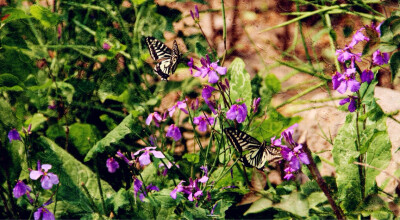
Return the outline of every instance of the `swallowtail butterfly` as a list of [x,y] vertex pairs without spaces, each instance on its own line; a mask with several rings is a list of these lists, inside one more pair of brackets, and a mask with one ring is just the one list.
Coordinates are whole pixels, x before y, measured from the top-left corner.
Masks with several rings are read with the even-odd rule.
[[149,50],[151,56],[153,60],[158,62],[153,69],[156,74],[160,76],[162,80],[168,80],[168,77],[175,72],[181,56],[178,46],[176,41],[173,42],[173,46],[172,50],[165,45],[165,44],[153,37],[146,37],[145,40]]
[[[283,159],[279,149],[274,147],[268,146],[264,140],[263,144],[253,137],[235,128],[234,127],[223,129],[230,142],[236,149],[241,155],[240,161],[241,160],[245,166],[250,167],[255,167],[258,169],[263,169],[265,162],[271,163],[276,162]],[[247,154],[242,155],[243,151]]]

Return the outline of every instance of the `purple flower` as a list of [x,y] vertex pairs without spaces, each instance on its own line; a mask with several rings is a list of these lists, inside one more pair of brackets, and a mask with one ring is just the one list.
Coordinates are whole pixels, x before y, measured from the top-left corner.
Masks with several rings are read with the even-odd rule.
[[184,182],[186,182],[182,180],[174,189],[175,190],[172,190],[170,194],[171,198],[176,199],[178,191],[179,192],[185,191],[184,190],[184,186],[181,184]]
[[191,9],[190,11],[191,16],[195,22],[198,22],[199,20],[199,13],[197,5],[195,5],[195,13],[191,12],[193,11]]
[[208,55],[206,55],[206,58],[208,59],[202,58],[201,59],[202,67],[198,68],[200,69],[192,76],[199,77],[201,76],[203,78],[208,75],[209,79],[208,80],[209,83],[216,83],[219,79],[219,78],[218,74],[223,75],[225,75],[227,71],[227,68],[225,67],[218,66],[218,61],[211,63]]
[[143,166],[147,165],[151,163],[150,157],[150,153],[157,158],[165,158],[164,154],[160,151],[155,151],[156,147],[147,147],[142,149],[141,149],[135,152],[134,154],[135,156],[139,154],[140,152],[144,151],[144,152],[139,158],[139,162],[141,166]]
[[52,165],[48,164],[45,164],[41,165],[39,160],[37,165],[38,169],[39,170],[31,170],[30,173],[30,178],[34,180],[37,180],[40,176],[44,175],[43,176],[40,181],[41,181],[41,184],[42,188],[47,190],[52,188],[53,184],[58,184],[59,182],[59,180],[56,174],[54,174],[47,171],[52,168]]
[[137,178],[134,179],[134,184],[133,186],[135,198],[136,198],[137,194],[140,190],[142,186],[143,182],[141,181]]
[[356,96],[349,96],[349,97],[344,99],[339,102],[340,105],[343,105],[349,102],[350,103],[348,107],[348,109],[350,112],[354,112],[356,110],[357,106],[356,103],[357,105],[356,100],[359,98]]
[[108,51],[111,47],[108,43],[103,43],[102,47],[103,47],[104,50]]
[[259,110],[258,109],[261,99],[259,96],[257,99],[256,97],[253,101],[253,103],[251,107],[252,108],[252,112],[255,113]]
[[154,185],[153,186],[151,182],[146,188],[146,189],[148,192],[153,191],[160,191],[158,187]]
[[380,50],[378,50],[374,52],[372,56],[373,62],[373,64],[377,65],[381,65],[386,64],[389,62],[389,54],[387,53],[381,53]]
[[205,166],[201,166],[200,169],[203,170],[204,174],[204,176],[199,179],[198,178],[198,182],[205,183],[207,182],[209,178],[208,177],[208,168]]
[[283,146],[281,141],[282,137],[282,136],[278,139],[275,138],[277,137],[272,137],[271,140],[271,147],[281,147]]
[[296,171],[300,169],[301,167],[301,163],[305,164],[309,164],[310,163],[306,153],[302,150],[302,147],[304,147],[300,144],[297,146],[292,150],[288,153],[288,158],[287,158],[289,162],[289,166],[295,170]]
[[205,102],[210,109],[213,113],[213,114],[217,114],[219,113],[215,110],[216,102],[214,101],[209,100],[205,100]]
[[199,180],[197,179],[193,181],[190,177],[189,181],[190,181],[189,187],[188,185],[186,188],[188,192],[184,192],[187,194],[189,194],[188,199],[190,201],[198,200],[203,194],[198,185]]
[[199,100],[197,97],[195,100],[191,102],[191,109],[195,111],[196,110],[199,108]]
[[119,167],[119,165],[117,161],[112,157],[111,157],[107,159],[106,164],[109,173],[114,173]]
[[359,90],[360,86],[360,82],[358,82],[355,78],[356,69],[354,68],[347,68],[343,74],[337,73],[334,75],[332,80],[333,82],[333,87],[336,88],[337,91],[342,94],[346,92],[349,87],[351,92],[355,92]]
[[55,100],[54,102],[53,100],[51,105],[48,105],[48,109],[55,110],[57,108]]
[[156,146],[157,140],[155,136],[154,135],[150,135],[149,140],[151,146]]
[[[169,162],[165,165],[167,166],[165,167],[163,172],[162,173],[163,176],[166,176],[169,168],[170,170],[173,165],[171,162]],[[159,168],[166,166],[163,164],[165,163],[161,163],[160,165],[159,163]],[[175,166],[179,168],[179,165],[175,164],[177,165]]]
[[26,194],[30,202],[33,203],[33,199],[30,196],[31,188],[24,183],[23,181],[19,180],[18,179],[17,183],[13,189],[13,194],[15,198],[19,198],[24,195]]
[[159,127],[159,122],[162,121],[162,118],[158,112],[154,112],[152,113],[147,117],[146,122],[147,125],[150,125],[151,121],[155,121],[154,122],[157,127]]
[[37,220],[41,219],[44,220],[55,220],[54,214],[52,213],[46,208],[44,207],[52,203],[52,200],[50,199],[46,202],[40,207],[38,209],[34,214],[34,219]]
[[374,73],[369,69],[365,69],[362,73],[360,77],[362,82],[364,82],[371,83],[374,78]]
[[28,135],[29,135],[33,132],[31,132],[32,124],[29,124],[27,129],[26,130],[23,126],[22,128],[23,132]]
[[171,124],[166,134],[166,137],[170,137],[174,139],[175,141],[179,141],[177,140],[181,139],[181,133],[179,129],[180,128],[175,125],[176,124]]
[[201,115],[203,116],[194,117],[193,122],[194,124],[198,125],[198,127],[199,131],[204,132],[207,130],[207,125],[211,125],[210,126],[214,124],[214,117],[208,116],[207,116]]
[[351,43],[349,44],[349,48],[353,48],[354,46],[360,42],[366,40],[364,41],[369,41],[370,39],[364,35],[361,31],[365,29],[364,27],[357,30],[357,31],[353,36]]
[[186,109],[187,105],[185,100],[183,101],[178,101],[175,105],[168,109],[169,115],[171,117],[172,117],[174,113],[176,108],[178,108],[185,113],[188,114],[188,111]]
[[210,100],[208,99],[212,96],[212,92],[216,90],[215,88],[207,85],[205,85],[202,91],[202,96],[205,101],[208,100]]
[[295,170],[289,166],[284,169],[284,170],[286,174],[284,177],[284,179],[289,180],[293,178],[294,178],[293,172],[297,171]]
[[134,158],[135,160],[134,156],[132,156],[133,158],[131,162],[120,150],[118,150],[115,156],[123,160],[130,166],[134,163]]
[[55,218],[54,214],[50,212],[47,208],[43,207],[39,207],[39,208],[34,214],[34,219],[37,220],[41,219],[44,220],[55,220]]
[[18,140],[21,141],[21,138],[17,130],[15,128],[11,130],[10,130],[8,134],[8,138],[10,143],[14,140]]
[[245,103],[241,104],[236,104],[232,105],[230,109],[226,112],[226,118],[231,120],[235,120],[236,119],[238,123],[241,123],[245,121],[247,114],[247,107]]
[[338,56],[338,61],[342,63],[344,63],[346,61],[351,60],[360,62],[361,60],[361,53],[354,53],[350,52],[350,48],[346,46],[344,49],[340,49],[336,50],[336,56]]
[[[296,123],[294,124],[285,130],[281,133],[281,136],[283,136],[286,142],[287,143],[291,145],[293,147],[294,147],[298,144],[294,141],[293,136],[294,132],[294,128],[295,128],[299,125]],[[287,148],[289,147],[284,146]]]

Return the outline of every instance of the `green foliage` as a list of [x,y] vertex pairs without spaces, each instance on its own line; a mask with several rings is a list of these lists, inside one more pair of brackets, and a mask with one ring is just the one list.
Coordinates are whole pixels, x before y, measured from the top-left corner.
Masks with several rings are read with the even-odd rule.
[[[375,178],[381,171],[371,168],[365,168],[352,162],[360,161],[360,155],[366,153],[365,162],[379,169],[385,169],[389,163],[391,156],[390,150],[391,145],[387,131],[386,123],[386,119],[380,107],[378,106],[373,97],[374,85],[372,84],[364,90],[366,109],[372,113],[364,120],[357,120],[356,113],[347,115],[345,123],[339,131],[334,141],[334,145],[332,153],[336,167],[337,174],[338,194],[346,211],[352,211],[356,210],[363,199],[363,195],[367,195],[372,192],[375,185]],[[357,139],[358,131],[364,127],[360,140]],[[365,172],[363,179],[360,179],[360,172]]]
[[60,20],[58,15],[54,13],[52,13],[49,9],[39,5],[32,5],[30,8],[30,12],[33,17],[40,21],[43,26],[47,28],[57,25],[59,21]]
[[69,131],[71,143],[73,144],[80,154],[81,155],[86,155],[86,154],[90,149],[92,145],[92,143],[95,143],[99,137],[99,133],[98,129],[94,126],[90,124],[87,124],[75,123],[71,125],[70,126]]
[[111,148],[112,144],[116,144],[120,142],[127,134],[129,134],[138,129],[137,125],[133,124],[137,121],[136,120],[132,115],[129,115],[125,117],[125,118],[120,124],[111,131],[102,139],[96,142],[96,143],[89,151],[86,155],[84,161],[89,161],[99,153],[100,153],[104,152],[107,148]]
[[250,111],[250,107],[252,102],[252,91],[250,82],[250,76],[246,70],[245,69],[245,64],[242,59],[238,58],[236,58],[230,65],[227,72],[227,75],[230,76],[230,92],[231,96],[230,97],[232,101],[236,101],[238,99],[242,98],[247,107],[248,111]]

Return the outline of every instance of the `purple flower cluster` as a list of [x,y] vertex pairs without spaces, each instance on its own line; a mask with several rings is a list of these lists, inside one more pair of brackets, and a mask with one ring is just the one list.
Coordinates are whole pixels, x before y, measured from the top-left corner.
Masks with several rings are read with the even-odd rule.
[[38,209],[34,214],[34,219],[37,220],[41,219],[44,220],[55,220],[55,217],[53,213],[52,213],[46,208],[44,207],[52,203],[52,200],[50,199],[40,207]]
[[210,116],[204,115],[200,115],[202,116],[194,117],[193,119],[193,123],[197,125],[198,125],[198,127],[199,131],[203,132],[207,131],[207,125],[213,126],[215,118]]
[[31,204],[32,202],[33,204],[33,200],[34,201],[30,195],[31,189],[31,187],[27,186],[23,181],[19,180],[18,179],[17,183],[13,189],[13,194],[15,198],[19,198],[24,195],[26,195]]
[[[293,138],[294,128],[298,126],[299,125],[295,124],[293,125],[282,132],[281,135],[285,140],[285,142],[288,146],[284,145],[280,145],[281,149],[282,156],[285,160],[289,162],[284,170],[286,174],[283,179],[289,180],[293,178],[294,177],[293,173],[297,171],[301,168],[301,164],[307,164],[307,166],[310,162],[307,154],[303,151],[302,147],[303,148],[302,144],[297,144],[299,143],[295,142]],[[280,144],[280,139],[279,141],[275,140],[275,144]]]
[[151,184],[151,183],[147,186],[145,190],[142,189],[143,182],[138,179],[139,178],[134,178],[134,184],[133,186],[135,199],[140,191],[139,198],[143,203],[145,197],[147,194],[148,193],[152,191],[160,191],[158,187],[154,185]]
[[[183,183],[187,182],[183,180],[171,191],[170,195],[172,199],[176,199],[177,197],[177,193],[182,192],[188,195],[188,199],[189,201],[198,201],[203,194],[203,192],[199,187],[199,183],[201,183],[205,184],[208,180],[208,171],[207,167],[203,166],[199,169],[203,169],[204,175],[200,178],[198,178],[194,180],[191,178],[189,178],[189,185],[184,187]],[[197,202],[196,202],[196,206],[197,206]]]
[[[338,91],[339,93],[344,94],[348,89],[352,92],[356,92],[360,89],[361,83],[371,83],[374,78],[374,74],[369,68],[361,72],[360,75],[361,82],[359,82],[356,76],[357,70],[355,67],[355,62],[361,62],[361,53],[355,53],[351,51],[359,42],[366,41],[370,41],[370,39],[362,33],[365,29],[364,27],[356,31],[356,33],[353,35],[351,43],[343,49],[338,49],[336,53],[339,62],[343,64],[344,72],[342,73],[336,72],[332,78],[333,89]],[[376,50],[372,55],[373,64],[378,66],[383,65],[389,62],[389,54],[380,52],[380,50]],[[349,103],[348,110],[353,113],[357,108],[357,96],[350,96],[344,99],[339,102],[340,105],[345,105],[343,104]],[[371,27],[372,31],[376,31],[379,37],[380,35],[380,24],[376,28],[374,24]]]
[[198,67],[194,65],[193,59],[191,59],[188,63],[191,73],[193,73],[193,69],[196,69],[196,72],[192,76],[206,78],[204,77],[208,76],[208,82],[213,84],[218,82],[219,78],[218,74],[221,75],[225,75],[227,71],[227,68],[225,67],[218,66],[218,61],[214,62],[211,62],[209,57],[210,56],[206,55],[206,58],[201,58],[200,63],[201,61],[202,66]]

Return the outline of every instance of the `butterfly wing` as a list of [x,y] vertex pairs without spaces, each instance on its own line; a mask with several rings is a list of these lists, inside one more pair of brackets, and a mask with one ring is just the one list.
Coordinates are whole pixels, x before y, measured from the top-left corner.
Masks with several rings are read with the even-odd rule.
[[173,48],[172,50],[165,45],[165,44],[158,40],[153,37],[146,37],[146,43],[147,43],[150,54],[153,60],[158,61],[159,61],[154,68],[154,72],[161,77],[162,80],[168,80],[169,75],[173,73],[174,73],[177,67],[181,55],[176,41],[174,41]]
[[153,37],[146,37],[145,40],[149,50],[151,56],[153,60],[157,61],[165,59],[170,59],[171,57],[172,52],[170,48],[168,48],[165,44]]
[[171,60],[169,59],[165,59],[167,60],[163,60],[155,65],[154,69],[153,69],[155,73],[161,77],[161,80],[168,80],[169,75],[170,77],[169,70],[171,66]]
[[245,166],[251,167],[255,167],[258,169],[262,169],[267,161],[270,163],[275,162],[282,159],[281,155],[279,150],[275,148],[267,146],[265,142],[261,143],[256,139],[247,134],[246,133],[234,128],[225,128],[224,131],[233,146],[242,154],[242,152],[247,152],[247,154],[241,156],[241,160]]

